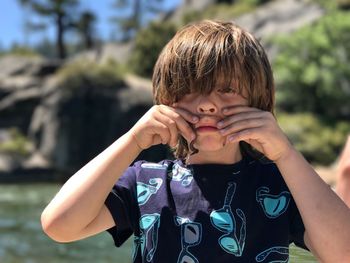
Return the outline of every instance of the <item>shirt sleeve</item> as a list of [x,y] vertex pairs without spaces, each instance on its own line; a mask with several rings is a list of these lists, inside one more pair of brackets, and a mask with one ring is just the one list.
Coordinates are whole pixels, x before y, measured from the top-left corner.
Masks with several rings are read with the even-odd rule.
[[290,243],[294,243],[297,246],[306,250],[309,250],[305,244],[304,239],[305,227],[298,209],[293,199],[292,201],[292,213],[290,227]]
[[138,170],[140,166],[139,161],[132,166],[129,167],[120,178],[113,187],[106,200],[105,199],[105,204],[109,210],[115,222],[115,226],[107,230],[112,236],[115,244],[118,248],[120,246],[134,233],[137,226],[138,225],[137,220],[139,212],[138,209],[136,193],[136,177]]

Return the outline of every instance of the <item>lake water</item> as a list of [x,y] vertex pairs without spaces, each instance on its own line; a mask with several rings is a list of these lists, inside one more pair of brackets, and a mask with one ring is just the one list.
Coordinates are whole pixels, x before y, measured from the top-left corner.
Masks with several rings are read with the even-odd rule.
[[[61,187],[55,184],[30,184],[26,185],[0,185],[0,263],[89,263],[131,263],[131,240],[127,241],[122,248],[115,249],[112,239],[107,232],[102,233],[94,237],[68,244],[59,244],[51,240],[42,232],[40,224],[40,215],[43,209]],[[317,262],[310,253],[291,245],[291,251],[290,262],[294,262],[313,263]]]

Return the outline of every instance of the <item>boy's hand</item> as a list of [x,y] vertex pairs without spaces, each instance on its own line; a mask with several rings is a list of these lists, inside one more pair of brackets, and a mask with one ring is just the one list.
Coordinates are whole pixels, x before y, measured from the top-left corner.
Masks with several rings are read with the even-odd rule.
[[153,145],[161,144],[168,144],[173,147],[178,143],[178,137],[180,133],[186,140],[191,141],[195,138],[195,133],[189,123],[195,123],[200,119],[188,111],[180,108],[175,108],[164,105],[155,105],[138,121],[130,131],[140,149],[143,150],[148,148]]
[[250,144],[259,151],[263,153],[266,157],[275,162],[288,155],[288,154],[292,147],[287,138],[278,125],[273,115],[269,112],[246,106],[233,106],[235,107],[223,108],[223,115],[226,116],[222,121],[218,122],[218,126],[222,135],[227,137],[226,143],[244,141]]

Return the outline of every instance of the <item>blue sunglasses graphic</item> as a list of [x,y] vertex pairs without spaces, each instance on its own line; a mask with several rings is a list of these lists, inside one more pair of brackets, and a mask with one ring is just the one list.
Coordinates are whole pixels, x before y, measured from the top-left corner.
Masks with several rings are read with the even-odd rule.
[[152,261],[155,252],[157,248],[158,240],[158,231],[160,224],[160,216],[157,212],[153,214],[146,214],[141,217],[139,221],[140,229],[141,230],[140,237],[135,236],[134,243],[133,259],[135,260],[139,246],[141,246],[141,254],[144,259],[145,250],[149,242],[149,238],[151,238],[152,246],[152,248],[148,251],[146,255],[146,259],[148,262]]
[[241,256],[243,252],[245,243],[246,233],[246,219],[244,214],[241,209],[236,209],[236,212],[242,221],[240,232],[240,237],[238,240],[237,236],[236,221],[230,206],[232,201],[233,196],[236,188],[236,183],[230,182],[227,189],[223,208],[217,210],[213,210],[210,215],[212,225],[220,231],[226,233],[220,237],[218,241],[222,249],[228,253],[232,254],[236,256]]
[[272,253],[277,253],[282,255],[286,255],[288,257],[284,260],[279,260],[269,261],[269,263],[287,263],[289,260],[289,248],[287,247],[280,246],[276,246],[265,250],[257,255],[255,259],[256,259],[257,262],[262,262]]
[[202,233],[202,227],[201,223],[191,221],[187,218],[176,217],[175,222],[177,226],[181,225],[181,241],[182,249],[179,255],[177,263],[199,263],[198,259],[192,254],[188,251],[188,248],[191,247],[198,245],[201,241]]
[[281,192],[279,195],[275,195],[269,194],[270,191],[268,187],[260,187],[256,192],[256,199],[258,203],[260,203],[261,206],[265,214],[268,218],[276,218],[285,212],[287,209],[290,201],[291,195],[289,192],[285,191]]
[[137,182],[137,199],[140,206],[145,204],[148,201],[152,194],[156,194],[162,184],[163,180],[160,178],[152,178],[149,180],[149,184],[146,184],[142,182]]

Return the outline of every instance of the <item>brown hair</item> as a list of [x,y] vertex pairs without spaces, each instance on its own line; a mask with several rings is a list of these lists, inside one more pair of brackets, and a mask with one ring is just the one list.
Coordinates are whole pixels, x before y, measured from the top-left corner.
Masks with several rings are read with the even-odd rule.
[[[255,37],[232,22],[224,22],[206,20],[188,25],[179,30],[162,51],[155,65],[153,76],[153,94],[155,103],[169,105],[178,101],[186,94],[196,92],[203,94],[210,94],[217,86],[230,87],[235,82],[234,88],[241,94],[245,91],[249,105],[273,113],[274,101],[274,84],[272,70],[266,54],[262,46]],[[174,155],[178,158],[185,158],[189,152],[186,140],[181,135]]]

